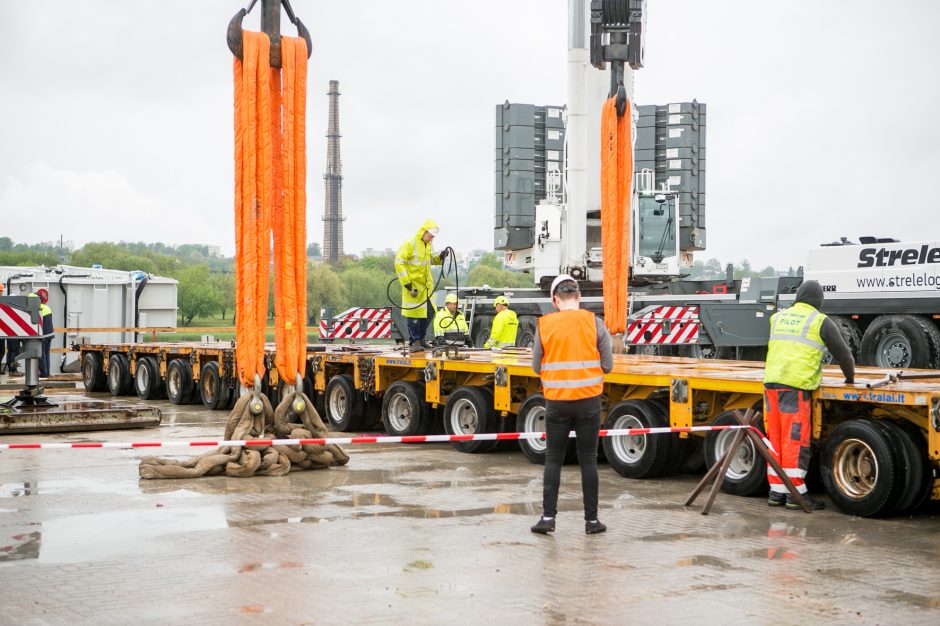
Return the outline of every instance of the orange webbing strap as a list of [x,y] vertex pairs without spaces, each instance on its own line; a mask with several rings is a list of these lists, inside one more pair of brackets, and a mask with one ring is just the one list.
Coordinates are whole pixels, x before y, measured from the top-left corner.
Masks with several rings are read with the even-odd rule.
[[271,211],[273,202],[272,131],[270,92],[269,38],[263,33],[243,31],[243,60],[234,59],[235,190],[236,238],[235,273],[236,277],[236,358],[239,378],[246,387],[253,387],[255,375],[264,376],[264,335],[267,315]]
[[273,220],[274,232],[274,265],[276,364],[280,378],[289,384],[294,383],[297,375],[304,376],[306,368],[306,198],[305,192],[306,170],[305,122],[307,55],[306,42],[301,38],[281,37],[282,83],[280,98],[283,105],[281,120],[279,172],[282,185]]
[[632,152],[630,102],[627,102],[626,113],[621,117],[617,117],[616,98],[609,98],[603,105],[601,124],[601,219],[604,313],[606,326],[612,334],[623,333],[626,327],[627,309],[627,287],[630,259],[630,203],[632,191],[633,157]]

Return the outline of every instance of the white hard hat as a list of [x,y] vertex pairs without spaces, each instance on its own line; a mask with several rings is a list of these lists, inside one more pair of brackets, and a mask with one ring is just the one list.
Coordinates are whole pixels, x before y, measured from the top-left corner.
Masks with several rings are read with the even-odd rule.
[[571,276],[567,274],[563,274],[556,277],[553,281],[551,285],[550,292],[550,297],[553,296],[558,285],[566,281],[573,281],[577,285],[577,281]]

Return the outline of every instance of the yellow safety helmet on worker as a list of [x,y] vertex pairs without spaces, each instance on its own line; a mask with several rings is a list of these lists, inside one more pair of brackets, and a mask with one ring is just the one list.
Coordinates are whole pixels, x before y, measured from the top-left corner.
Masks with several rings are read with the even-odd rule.
[[489,339],[484,343],[484,348],[501,349],[515,345],[517,331],[518,329],[518,321],[516,313],[509,309],[509,299],[504,295],[500,295],[494,301],[494,308],[498,311],[493,320]]

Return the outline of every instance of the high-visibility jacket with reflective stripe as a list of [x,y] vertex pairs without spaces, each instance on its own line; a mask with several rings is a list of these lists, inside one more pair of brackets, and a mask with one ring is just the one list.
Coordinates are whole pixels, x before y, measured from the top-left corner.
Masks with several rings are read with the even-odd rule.
[[599,396],[603,390],[603,375],[597,343],[597,331],[594,314],[584,310],[561,311],[542,316],[538,321],[539,338],[543,351],[540,374],[544,396],[547,400],[560,401],[570,401]]
[[821,367],[825,346],[821,336],[821,329],[826,316],[807,303],[796,303],[791,307],[773,315],[770,322],[770,332],[764,382],[781,384],[800,389],[813,390],[819,387],[821,380]]
[[518,321],[516,313],[509,309],[505,309],[497,313],[493,320],[489,339],[484,344],[484,348],[504,348],[515,345],[516,336],[518,327]]
[[457,332],[466,334],[468,328],[467,323],[462,313],[458,310],[455,314],[451,314],[449,310],[445,306],[437,311],[433,324],[434,336],[442,336],[446,333]]
[[[422,237],[427,228],[423,225],[416,235],[402,244],[397,253],[394,263],[396,273],[402,288],[402,315],[411,318],[427,318],[427,306],[420,306],[426,301],[433,286],[431,265],[441,265],[440,256],[433,254],[432,244],[425,244]],[[404,286],[409,283],[419,292],[414,297]]]

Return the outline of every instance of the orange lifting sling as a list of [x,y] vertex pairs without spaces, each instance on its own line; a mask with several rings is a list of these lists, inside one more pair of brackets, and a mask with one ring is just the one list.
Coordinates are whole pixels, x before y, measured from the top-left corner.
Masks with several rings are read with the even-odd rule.
[[281,37],[282,70],[270,67],[269,37],[263,33],[242,31],[243,56],[234,59],[235,191],[236,237],[236,358],[240,382],[250,389],[265,372],[264,356],[272,230],[274,234],[274,264],[276,363],[281,380],[290,384],[305,373],[306,347],[306,195],[305,122],[307,57],[306,43],[302,38]]
[[618,117],[616,109],[616,96],[605,101],[602,112],[601,125],[601,226],[602,244],[604,317],[606,326],[612,334],[623,333],[626,327],[627,311],[627,289],[630,261],[630,203],[632,192],[633,159],[632,150],[630,104],[627,100],[625,115]]

